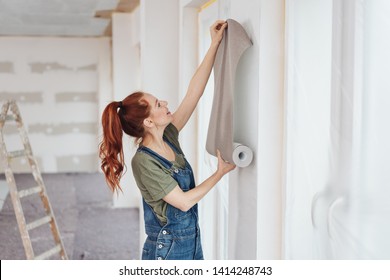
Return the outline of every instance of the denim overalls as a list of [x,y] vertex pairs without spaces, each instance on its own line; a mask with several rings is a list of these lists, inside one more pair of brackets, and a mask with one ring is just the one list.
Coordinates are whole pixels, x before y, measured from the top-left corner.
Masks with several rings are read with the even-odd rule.
[[[198,223],[198,208],[196,203],[190,210],[184,212],[168,204],[166,212],[168,222],[164,225],[159,221],[152,209],[143,198],[143,203],[145,227],[147,238],[144,244],[142,255],[142,260],[203,260],[203,255],[200,238],[200,231]],[[146,147],[142,146],[136,151],[146,153],[156,159],[168,169],[169,169],[174,180],[178,182],[179,187],[185,192],[195,187],[193,172],[191,167],[183,155],[186,164],[184,169],[177,169],[171,162]],[[176,153],[181,154],[165,137],[164,139]]]

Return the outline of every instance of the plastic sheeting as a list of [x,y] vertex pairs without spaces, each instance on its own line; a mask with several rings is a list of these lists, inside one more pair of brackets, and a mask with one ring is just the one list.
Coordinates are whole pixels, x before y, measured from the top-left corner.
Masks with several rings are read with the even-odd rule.
[[390,23],[387,16],[390,12],[390,3],[386,1],[311,1],[297,0],[288,9],[290,29],[288,80],[286,111],[285,161],[286,169],[284,227],[284,256],[288,259],[390,259],[390,254],[390,153],[390,131],[388,123],[390,116],[390,54]]

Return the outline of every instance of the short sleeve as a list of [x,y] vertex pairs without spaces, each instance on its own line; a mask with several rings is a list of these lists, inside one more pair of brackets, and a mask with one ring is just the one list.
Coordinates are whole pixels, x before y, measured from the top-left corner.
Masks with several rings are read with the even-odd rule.
[[144,198],[148,203],[148,200],[155,201],[160,200],[172,191],[178,184],[172,177],[167,170],[166,170],[160,165],[152,159],[149,160],[146,155],[140,160],[136,159],[132,161],[132,166],[135,179],[138,186],[143,194]]
[[171,143],[178,149],[181,154],[183,154],[183,152],[180,146],[179,139],[179,132],[175,126],[171,123],[166,128],[164,132],[164,135],[168,140]]

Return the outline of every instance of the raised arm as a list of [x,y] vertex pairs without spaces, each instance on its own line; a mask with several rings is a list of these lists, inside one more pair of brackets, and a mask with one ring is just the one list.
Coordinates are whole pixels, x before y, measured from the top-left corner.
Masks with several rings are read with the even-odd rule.
[[183,128],[188,121],[194,110],[199,100],[203,93],[209,78],[214,62],[217,50],[221,40],[222,40],[224,30],[227,26],[226,21],[218,20],[210,28],[211,38],[212,42],[203,60],[199,66],[191,80],[186,94],[183,100],[179,106],[177,110],[173,115],[173,120],[172,122],[179,131]]

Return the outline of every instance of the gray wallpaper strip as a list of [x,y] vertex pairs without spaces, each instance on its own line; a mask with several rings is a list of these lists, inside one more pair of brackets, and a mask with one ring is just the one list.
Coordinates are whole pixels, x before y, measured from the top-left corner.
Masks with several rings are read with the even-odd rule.
[[98,132],[98,127],[97,123],[65,123],[61,124],[33,124],[29,125],[28,130],[29,133],[42,133],[50,135],[55,135],[71,133],[76,133],[97,134]]
[[31,70],[32,73],[37,73],[42,74],[45,72],[62,70],[63,71],[96,71],[97,69],[97,64],[93,64],[77,67],[71,67],[55,62],[49,62],[45,63],[39,62],[32,62],[34,63],[29,63]]
[[[224,35],[217,52],[214,64],[214,94],[206,144],[206,149],[209,154],[216,156],[218,148],[223,158],[231,163],[234,163],[233,154],[234,147],[233,142],[234,131],[233,124],[234,95],[236,72],[237,65],[244,51],[252,45],[252,43],[244,28],[236,21],[231,19],[227,19],[228,27],[225,31]],[[236,93],[239,94],[246,94],[244,93]]]
[[97,69],[97,64],[93,64],[84,66],[78,68],[78,70],[83,71],[96,71]]
[[8,122],[6,122],[3,128],[3,131],[4,135],[8,135],[17,134],[19,133],[16,124],[11,124]]
[[12,99],[16,100],[16,102],[21,103],[42,103],[43,101],[43,92],[6,92],[2,91],[4,92],[0,92],[0,102],[3,102],[7,100]]
[[0,61],[0,73],[14,73],[14,66],[12,62],[4,61]]
[[98,161],[98,157],[97,154],[92,154],[90,155],[86,155],[68,156],[58,157],[56,158],[57,164],[57,172],[70,172],[74,171],[81,172],[95,172],[97,168]]
[[[57,157],[56,160],[57,168],[57,172],[96,172],[98,163],[98,158],[97,154],[92,154],[88,155],[81,155]],[[14,173],[30,173],[31,171],[30,165],[26,159],[24,160],[19,159],[17,160],[12,160],[11,165],[12,169]],[[40,157],[35,156],[36,160],[37,160],[39,169],[42,170],[43,167],[42,160]],[[3,167],[0,164],[0,173],[4,173]]]
[[97,92],[60,92],[55,95],[55,99],[56,103],[67,102],[91,102],[95,103],[98,101],[97,98]]
[[[58,135],[72,133],[94,134],[97,135],[98,131],[98,123],[73,123],[51,124],[41,124],[37,123],[39,124],[34,124],[28,125],[27,129],[29,134],[37,133],[36,134],[42,133],[48,135]],[[6,123],[3,129],[4,135],[18,134],[18,130],[16,126]]]
[[[23,159],[17,158],[19,159],[14,159],[10,162],[12,170],[15,173],[31,173],[31,169],[27,159],[21,158]],[[39,157],[35,156],[35,158],[38,164],[39,169],[42,170],[42,159]],[[1,163],[0,168],[0,173],[4,173],[3,165]]]
[[48,71],[53,71],[60,70],[73,71],[73,69],[65,65],[60,64],[56,62],[48,63],[35,62],[29,64],[31,69],[31,72],[41,74]]

